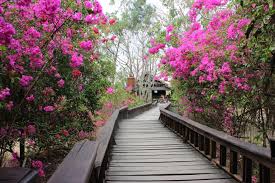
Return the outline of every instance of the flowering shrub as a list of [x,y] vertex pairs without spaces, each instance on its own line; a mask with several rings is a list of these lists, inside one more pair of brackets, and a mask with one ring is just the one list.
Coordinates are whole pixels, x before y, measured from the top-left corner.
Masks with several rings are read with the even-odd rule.
[[[101,43],[108,41],[100,32],[104,32],[105,28],[115,23],[113,19],[109,22],[108,17],[102,12],[102,8],[97,0],[85,1],[37,0],[33,1],[27,0],[8,1],[1,1],[0,8],[0,51],[1,55],[0,70],[1,75],[0,80],[0,142],[1,148],[0,155],[1,163],[5,152],[13,152],[14,143],[20,141],[22,145],[26,145],[25,140],[32,140],[33,149],[35,153],[52,148],[56,145],[60,145],[79,134],[82,137],[93,128],[87,113],[96,109],[102,89],[109,85],[106,76],[100,78],[104,72],[100,63],[95,63],[99,58],[99,48]],[[43,175],[41,163],[33,162],[33,167],[38,168],[41,175]],[[22,163],[24,156],[24,151],[19,156]],[[102,84],[95,86],[89,86],[94,83]],[[94,94],[97,97],[89,97]],[[97,70],[101,69],[99,74]]]
[[98,127],[103,126],[107,121],[114,111],[115,110],[125,106],[128,106],[128,108],[131,108],[144,104],[144,101],[134,94],[131,93],[131,89],[130,91],[129,88],[122,88],[124,87],[118,85],[115,90],[113,87],[109,87],[106,89],[106,93],[101,99],[102,108],[94,113],[97,115],[95,116],[96,120],[95,126]]
[[[183,33],[180,32],[180,27],[177,28],[172,25],[167,26],[165,39],[160,39],[158,44],[156,41],[151,42],[152,47],[148,50],[150,54],[157,54],[162,48],[164,53],[160,62],[165,76],[168,71],[173,78],[180,81],[176,87],[180,88],[182,97],[180,102],[187,107],[186,109],[189,113],[193,113],[207,121],[222,121],[222,123],[217,123],[215,126],[233,135],[240,135],[244,128],[243,124],[252,124],[264,132],[264,138],[266,138],[268,129],[272,129],[272,120],[271,105],[266,102],[271,98],[267,97],[265,89],[269,90],[273,87],[271,83],[272,77],[270,59],[274,63],[274,37],[270,36],[274,33],[274,6],[272,2],[260,1],[243,2],[223,0],[195,0],[189,11],[190,27]],[[266,124],[263,128],[259,124]],[[165,41],[166,45],[162,45]],[[265,80],[269,80],[268,84]]]

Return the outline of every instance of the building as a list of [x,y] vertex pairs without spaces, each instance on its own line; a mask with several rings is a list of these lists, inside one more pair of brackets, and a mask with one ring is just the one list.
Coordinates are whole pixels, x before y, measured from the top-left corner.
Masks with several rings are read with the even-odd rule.
[[[139,80],[137,82],[134,77],[135,76],[129,76],[127,80],[127,88],[131,88],[133,92],[135,92],[140,95],[140,91],[145,89],[147,92],[149,89],[148,95],[150,96],[151,100],[158,99],[169,96],[171,90],[168,84],[163,81],[158,80],[154,80],[152,76],[148,79],[148,75],[145,75],[144,80],[141,84]],[[144,86],[141,89],[140,85]]]

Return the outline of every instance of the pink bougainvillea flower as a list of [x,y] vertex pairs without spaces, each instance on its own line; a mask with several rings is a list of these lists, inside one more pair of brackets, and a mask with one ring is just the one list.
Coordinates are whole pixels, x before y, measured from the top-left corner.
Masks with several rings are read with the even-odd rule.
[[41,177],[45,177],[45,173],[43,169],[39,169],[38,171],[38,175]]
[[133,90],[133,86],[127,86],[126,89],[127,92],[129,92]]
[[108,94],[113,94],[115,92],[113,87],[108,87],[106,91]]
[[83,84],[79,84],[78,87],[78,91],[81,92],[84,90],[84,85]]
[[58,81],[58,86],[61,88],[63,88],[65,83],[66,82],[62,79]]
[[25,87],[29,86],[30,82],[34,79],[33,78],[32,76],[22,75],[22,76],[19,82],[21,86]]
[[80,48],[81,48],[87,51],[91,50],[93,46],[92,41],[88,40],[89,41],[84,41],[80,42],[79,46],[80,44]]
[[28,134],[32,135],[36,133],[36,129],[34,125],[29,125],[28,124],[27,129]]
[[116,39],[116,36],[114,35],[109,39],[113,41]]
[[94,4],[94,6],[93,10],[95,14],[101,14],[102,12],[102,7],[100,3],[96,0],[95,0],[93,6]]
[[6,105],[5,108],[9,111],[11,111],[14,106],[14,105],[13,101],[9,101]]
[[12,160],[18,160],[19,158],[18,153],[17,152],[13,152],[12,155]]
[[52,112],[56,109],[55,108],[54,106],[45,106],[44,109],[44,111],[48,112]]
[[95,34],[99,34],[99,32],[98,28],[94,27],[93,26],[93,30]]
[[95,125],[96,127],[100,127],[104,125],[105,123],[105,121],[101,120],[97,120],[99,121],[96,121]]
[[56,77],[54,78],[60,79],[61,77],[62,76],[58,73],[57,72],[54,76]]
[[76,51],[75,53],[73,53],[71,60],[71,64],[70,62],[71,67],[76,68],[82,65],[83,65],[83,56],[82,55],[77,53]]
[[89,135],[89,133],[82,130],[78,133],[78,137],[81,139],[87,138]]
[[93,5],[91,1],[88,0],[84,2],[85,8],[90,9],[94,8],[93,7]]
[[167,25],[166,32],[168,33],[172,32],[174,30],[174,26],[173,25],[169,25],[168,27]]
[[256,8],[257,4],[255,3],[254,2],[251,6],[253,7],[251,8]]
[[110,19],[109,21],[110,25],[114,25],[116,22],[116,20],[114,19]]
[[69,134],[68,130],[64,130],[66,129],[62,130],[62,134],[66,137],[70,136],[69,135]]
[[108,102],[105,104],[107,108],[112,109],[113,105],[113,103],[112,102]]
[[28,139],[27,142],[28,146],[30,146],[34,147],[35,143],[35,141],[30,139]]
[[45,175],[45,173],[43,169],[44,165],[43,165],[42,161],[38,160],[33,160],[32,163],[32,167],[38,169],[38,174],[40,177],[44,177]]
[[60,139],[61,138],[60,134],[56,134],[55,137],[56,139]]
[[252,183],[257,183],[257,177],[255,176],[250,177],[252,178]]
[[38,160],[33,160],[32,163],[32,167],[35,168],[39,168],[39,169],[43,168],[43,164],[42,161]]
[[2,101],[6,99],[6,97],[10,96],[11,95],[10,90],[9,88],[5,88],[5,89],[0,90],[0,101]]
[[3,137],[7,135],[7,130],[4,128],[0,128],[0,137]]
[[76,78],[80,77],[82,75],[81,71],[77,70],[79,69],[74,69],[72,72],[73,77]]
[[79,21],[82,19],[82,14],[79,12],[78,12],[74,14],[72,18],[74,19],[72,20]]

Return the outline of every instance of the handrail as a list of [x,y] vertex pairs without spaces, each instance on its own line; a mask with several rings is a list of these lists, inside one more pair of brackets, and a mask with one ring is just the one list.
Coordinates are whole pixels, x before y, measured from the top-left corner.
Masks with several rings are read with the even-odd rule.
[[50,179],[47,183],[86,183],[90,182],[97,183],[103,183],[105,176],[105,172],[108,167],[108,163],[110,151],[112,147],[115,143],[114,137],[115,131],[118,126],[119,121],[126,118],[133,117],[147,110],[152,107],[152,103],[149,103],[130,109],[127,107],[123,107],[114,111],[110,118],[102,129],[97,138],[96,141],[89,141],[87,140],[79,142],[75,145],[59,166]]
[[121,119],[130,118],[135,116],[147,110],[148,110],[148,108],[152,107],[152,103],[148,103],[131,109],[128,109],[128,107],[125,107],[115,111],[108,122],[107,123],[103,128],[100,134],[99,135],[98,140],[100,143],[97,153],[96,164],[96,168],[98,180],[98,183],[100,183],[104,182],[105,175],[105,171],[107,170],[109,154],[112,147],[115,143],[114,136],[115,131],[118,125],[118,123]]
[[94,173],[94,164],[96,156],[96,153],[98,145],[97,142],[95,142],[87,140],[83,140],[75,144],[71,151],[68,154],[63,161],[58,167],[58,168],[51,177],[48,182],[49,183],[90,183],[91,178]]
[[[175,113],[168,110],[169,104],[160,110],[160,118],[162,122],[179,135],[183,137],[185,141],[190,144],[210,159],[214,160],[216,164],[225,170],[237,180],[249,183],[251,182],[252,174],[252,162],[259,164],[259,170],[260,174],[259,177],[261,183],[275,183],[275,158],[271,156],[271,153],[274,153],[275,144],[272,140],[271,146],[271,150],[267,148],[262,147],[246,142],[240,140],[223,132],[216,130]],[[238,161],[242,159],[242,176],[238,176]],[[219,161],[217,161],[217,151],[218,143],[220,148],[219,153],[220,154]],[[230,149],[230,158],[227,157],[228,151]],[[228,167],[227,162],[231,162]]]

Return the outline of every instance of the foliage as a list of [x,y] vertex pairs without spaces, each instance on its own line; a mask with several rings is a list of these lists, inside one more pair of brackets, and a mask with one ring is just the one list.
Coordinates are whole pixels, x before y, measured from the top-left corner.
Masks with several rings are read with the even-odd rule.
[[118,109],[122,107],[128,106],[128,108],[133,108],[141,105],[144,104],[144,100],[143,100],[134,94],[132,93],[130,88],[124,88],[123,85],[119,84],[116,84],[115,88],[111,87],[107,88],[105,95],[101,97],[100,104],[101,102],[102,107],[100,110],[96,111],[96,121],[95,125],[98,126],[103,126],[107,121],[114,111],[114,110]]
[[274,78],[273,74],[274,66],[274,23],[275,19],[273,2],[257,1],[243,1],[211,0],[195,0],[189,11],[189,15],[190,26],[185,32],[181,33],[182,27],[178,27],[173,25],[168,25],[166,29],[165,41],[158,39],[154,39],[149,50],[150,54],[156,54],[161,50],[165,50],[161,60],[164,76],[170,73],[172,77],[180,83],[176,87],[183,92],[178,92],[181,97],[180,102],[187,106],[187,111],[194,114],[200,119],[206,122],[212,121],[216,123],[216,128],[222,129],[233,135],[239,136],[243,134],[246,126],[252,125],[258,128],[260,133],[263,133],[263,142],[265,146],[267,135],[274,127]]
[[[0,50],[1,54],[0,71],[0,131],[1,147],[0,156],[1,162],[6,151],[13,152],[13,148],[16,142],[20,141],[22,146],[27,140],[26,147],[31,141],[32,152],[37,153],[63,145],[71,139],[81,137],[94,129],[90,117],[90,113],[99,107],[98,102],[102,93],[110,83],[108,79],[113,73],[113,64],[99,56],[101,44],[112,40],[104,36],[108,34],[108,27],[116,22],[103,14],[101,6],[97,0],[85,1],[35,0],[25,0],[9,1],[1,1],[0,10]],[[24,158],[24,152],[21,152],[19,157],[22,165]],[[41,165],[39,169],[43,176]],[[24,159],[30,161],[29,156]]]

